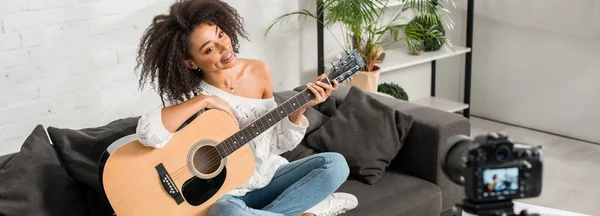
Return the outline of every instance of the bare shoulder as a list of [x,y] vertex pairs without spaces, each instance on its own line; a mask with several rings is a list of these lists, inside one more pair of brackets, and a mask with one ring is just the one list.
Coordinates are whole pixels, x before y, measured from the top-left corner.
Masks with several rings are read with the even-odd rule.
[[248,74],[252,77],[252,80],[255,80],[263,89],[263,98],[268,98],[272,96],[272,90],[273,92],[271,73],[268,66],[264,61],[256,59],[244,59],[244,63]]
[[246,73],[248,73],[253,76],[261,76],[270,75],[269,69],[267,64],[264,62],[260,60],[256,59],[252,59],[238,58],[238,66]]
[[251,59],[249,63],[250,68],[254,76],[261,78],[268,79],[270,79],[271,76],[269,68],[267,64],[263,61],[255,59]]
[[270,85],[271,79],[271,75],[267,64],[264,62],[260,60],[252,59],[240,59],[244,69],[243,69],[245,74],[250,76],[254,80],[258,80],[268,82]]

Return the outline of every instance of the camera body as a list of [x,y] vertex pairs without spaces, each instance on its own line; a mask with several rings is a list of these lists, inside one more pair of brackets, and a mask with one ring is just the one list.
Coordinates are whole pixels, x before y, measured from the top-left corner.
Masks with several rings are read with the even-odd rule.
[[462,135],[451,137],[448,141],[451,146],[443,166],[444,172],[456,183],[465,187],[465,193],[469,201],[475,203],[485,203],[523,198],[536,197],[540,195],[542,187],[542,151],[531,145],[515,143],[504,133],[490,133],[477,136],[474,140]]

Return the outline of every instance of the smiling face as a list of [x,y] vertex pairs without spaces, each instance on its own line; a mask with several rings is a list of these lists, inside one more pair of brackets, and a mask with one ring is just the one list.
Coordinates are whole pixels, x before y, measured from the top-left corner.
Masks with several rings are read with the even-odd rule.
[[204,72],[209,72],[225,70],[234,66],[236,62],[235,56],[229,36],[221,29],[218,26],[209,24],[202,24],[195,29],[190,35],[189,39],[190,43],[189,54],[191,58],[186,60],[186,65],[191,69],[196,70],[199,68]]

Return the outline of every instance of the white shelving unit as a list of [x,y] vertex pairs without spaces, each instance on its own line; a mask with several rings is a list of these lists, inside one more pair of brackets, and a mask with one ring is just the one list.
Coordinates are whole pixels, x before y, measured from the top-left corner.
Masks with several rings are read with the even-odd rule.
[[464,54],[471,51],[471,49],[466,47],[458,46],[454,46],[453,50],[447,51],[443,48],[438,51],[428,52],[423,52],[419,55],[410,55],[405,47],[400,48],[385,50],[385,57],[384,62],[377,64],[380,68],[382,73],[384,73],[420,64],[427,63],[432,61]]
[[[402,48],[386,50],[386,56],[384,62],[378,65],[381,69],[381,73],[394,73],[394,70],[421,64],[431,62],[432,66],[432,82],[431,97],[420,98],[415,101],[411,101],[422,105],[451,112],[455,112],[463,110],[463,116],[469,119],[470,113],[471,88],[472,62],[473,33],[474,7],[474,0],[467,0],[466,47],[454,46],[454,50],[450,51],[443,49],[436,52],[425,52],[418,56],[409,55],[407,50]],[[435,88],[436,60],[455,56],[465,54],[464,93],[464,103],[452,101],[435,97]],[[324,55],[324,40],[323,31],[324,13],[319,5],[323,2],[319,0],[317,3],[317,34],[317,58],[318,64],[317,75],[325,73],[326,66]],[[397,7],[402,5],[403,0],[388,0],[386,7]]]
[[388,7],[392,7],[399,6],[403,4],[402,1],[393,0],[389,0],[386,5]]
[[470,106],[467,104],[453,101],[435,97],[428,97],[419,99],[410,102],[424,106],[442,110],[449,112],[455,112],[463,110],[468,108]]
[[[470,52],[470,48],[459,46],[455,46],[450,51],[443,48],[438,51],[430,52],[423,52],[419,55],[410,55],[405,47],[385,50],[385,57],[384,62],[377,64],[380,67],[381,73],[388,73],[401,72],[400,69],[431,62],[437,60],[460,55]],[[427,97],[423,98],[420,98],[410,102],[424,106],[442,110],[449,112],[457,112],[469,108],[469,105],[461,102],[458,102],[436,97]]]

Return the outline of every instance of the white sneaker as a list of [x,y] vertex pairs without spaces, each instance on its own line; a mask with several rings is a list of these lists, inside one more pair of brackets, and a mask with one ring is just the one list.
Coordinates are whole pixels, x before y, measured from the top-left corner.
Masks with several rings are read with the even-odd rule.
[[354,195],[347,193],[337,192],[330,195],[325,199],[305,212],[307,213],[311,213],[317,216],[335,216],[344,213],[357,207],[358,203],[357,199]]

